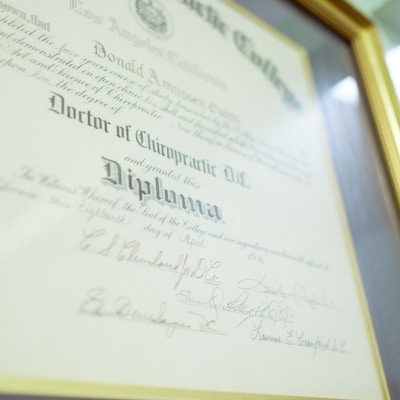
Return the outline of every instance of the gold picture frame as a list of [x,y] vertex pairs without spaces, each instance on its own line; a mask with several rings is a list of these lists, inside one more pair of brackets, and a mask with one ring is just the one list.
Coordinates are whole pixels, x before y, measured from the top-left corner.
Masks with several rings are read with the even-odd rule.
[[393,187],[398,207],[400,210],[400,117],[397,97],[388,71],[386,62],[384,58],[383,49],[376,26],[372,21],[363,15],[347,2],[331,0],[316,1],[310,0],[294,0],[294,2],[313,14],[348,42],[351,46],[359,68],[370,108]]

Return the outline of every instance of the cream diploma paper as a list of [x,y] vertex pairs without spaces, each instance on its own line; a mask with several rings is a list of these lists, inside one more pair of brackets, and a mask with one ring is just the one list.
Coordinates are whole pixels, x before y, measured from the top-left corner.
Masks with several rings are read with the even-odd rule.
[[119,385],[139,387],[294,396],[358,399],[383,399],[367,322],[355,276],[355,264],[303,50],[271,30],[254,22],[221,1],[145,0],[42,0],[38,1],[0,0],[0,107],[1,111],[0,182],[0,391],[10,379],[21,378],[20,391],[26,378],[97,384]]

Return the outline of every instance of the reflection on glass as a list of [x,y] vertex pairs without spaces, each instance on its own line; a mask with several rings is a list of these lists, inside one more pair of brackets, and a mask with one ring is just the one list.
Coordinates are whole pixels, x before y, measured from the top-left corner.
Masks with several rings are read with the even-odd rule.
[[353,106],[357,106],[359,102],[359,92],[357,83],[353,76],[348,76],[341,80],[331,88],[331,94],[335,99],[343,102]]
[[398,18],[400,14],[400,0],[347,0],[351,3],[360,11],[372,19],[378,27],[384,49],[388,68],[399,99],[400,99],[400,71],[399,67],[400,63],[400,27]]

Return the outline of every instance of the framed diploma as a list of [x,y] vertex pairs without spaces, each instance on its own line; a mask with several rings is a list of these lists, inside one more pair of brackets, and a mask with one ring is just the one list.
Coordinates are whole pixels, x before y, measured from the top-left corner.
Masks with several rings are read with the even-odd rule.
[[0,317],[0,399],[25,396],[113,399],[387,399],[400,393],[398,331],[400,235],[398,213],[400,203],[399,116],[372,24],[345,3],[331,0],[268,1],[176,0],[39,0],[0,0]]

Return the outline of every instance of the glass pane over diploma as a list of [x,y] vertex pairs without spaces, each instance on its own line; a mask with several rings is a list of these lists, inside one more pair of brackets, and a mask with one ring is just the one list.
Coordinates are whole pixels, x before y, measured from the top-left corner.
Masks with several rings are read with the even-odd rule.
[[[335,119],[317,93],[309,57],[311,42],[299,44],[229,1],[121,0],[112,2],[85,0],[31,2],[12,0],[0,3],[0,105],[1,109],[0,186],[0,318],[0,392],[109,397],[206,398],[227,393],[315,398],[385,399],[385,384],[358,273],[358,265],[343,202],[342,162],[332,160],[336,143],[328,144],[327,121]],[[260,16],[265,11],[271,24],[278,25],[283,8],[272,2],[257,9],[258,2],[243,2]],[[316,42],[322,40],[317,27],[309,27]],[[382,186],[380,168],[369,173]],[[318,78],[330,87],[332,76]],[[318,64],[318,52],[312,53],[312,64]],[[347,63],[346,53],[339,50],[340,59]]]

